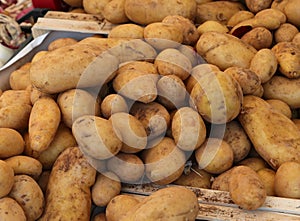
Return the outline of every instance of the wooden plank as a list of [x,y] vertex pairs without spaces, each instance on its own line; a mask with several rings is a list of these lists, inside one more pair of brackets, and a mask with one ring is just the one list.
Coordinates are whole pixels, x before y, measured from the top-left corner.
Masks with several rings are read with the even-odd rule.
[[60,12],[58,12],[60,11],[48,11],[44,16],[44,18],[62,19],[70,20],[87,21],[95,21],[99,23],[99,24],[101,23],[105,20],[103,16],[101,15],[97,15],[81,13]]

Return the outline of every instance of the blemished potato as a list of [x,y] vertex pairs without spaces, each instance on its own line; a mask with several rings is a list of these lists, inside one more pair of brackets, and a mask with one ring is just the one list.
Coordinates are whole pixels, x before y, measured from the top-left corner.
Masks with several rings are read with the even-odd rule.
[[31,105],[30,96],[30,91],[26,90],[5,90],[0,97],[0,108],[15,104],[20,104],[20,105],[24,104]]
[[281,100],[289,105],[291,109],[299,108],[300,106],[299,98],[300,96],[300,89],[298,85],[300,84],[300,78],[294,79],[290,79],[283,76],[275,75],[268,81],[264,84],[263,83],[264,93],[263,95],[265,99],[277,99]]
[[266,199],[266,190],[264,186],[257,173],[249,167],[245,166],[236,166],[231,172],[229,179],[229,192],[233,202],[239,206],[244,209],[250,210],[254,210],[262,206]]
[[271,105],[259,97],[249,95],[244,97],[243,105],[243,109],[238,118],[245,131],[256,150],[260,155],[272,168],[276,169],[285,162],[290,161],[300,162],[299,143],[300,135],[297,127],[291,120],[284,115],[272,109]]
[[247,44],[233,35],[216,32],[206,32],[201,35],[197,43],[196,47],[197,51],[208,63],[213,64],[217,66],[222,70],[224,70],[229,67],[234,66],[249,68],[252,59],[257,51],[253,46]]
[[112,114],[122,112],[128,113],[128,107],[126,101],[121,95],[117,94],[108,94],[103,100],[100,107],[101,109],[101,113],[104,117],[108,119]]
[[0,198],[4,197],[4,196],[8,195],[12,188],[14,183],[14,171],[12,167],[9,164],[2,160],[0,160],[0,175],[1,173],[0,180]]
[[192,21],[182,16],[176,15],[167,15],[162,21],[163,23],[167,23],[174,24],[182,31],[183,35],[183,44],[188,45],[194,46],[194,45],[197,41],[198,40],[200,35],[199,34],[196,27]]
[[77,144],[72,132],[68,127],[61,123],[58,128],[54,137],[52,141],[48,147],[45,151],[41,152],[37,158],[40,163],[42,164],[44,170],[45,169],[51,169],[53,165],[60,153],[64,151],[66,148],[70,147],[77,146]]
[[258,169],[257,174],[258,174],[260,178],[263,183],[266,190],[267,196],[275,196],[275,190],[274,186],[275,176],[275,171],[271,169],[267,168],[263,168],[259,170]]
[[15,176],[16,175],[22,175],[22,174],[30,176],[34,179],[37,180],[40,175],[42,172],[42,164],[36,159],[28,156],[24,156],[20,155],[18,156],[14,156],[7,159],[4,161],[12,168],[13,168]]
[[72,129],[73,135],[82,151],[88,155],[92,156],[93,158],[102,160],[107,159],[117,154],[121,150],[122,144],[122,140],[118,139],[121,137],[119,130],[118,132],[116,128],[113,128],[112,122],[106,119],[99,117],[91,115],[87,115],[77,118],[73,124]]
[[70,127],[71,128],[74,121],[79,117],[86,115],[92,115],[99,116],[100,114],[100,106],[95,97],[91,94],[85,90],[79,89],[71,89],[59,94],[58,99],[57,97],[57,102],[61,111],[62,119],[66,126]]
[[276,72],[278,65],[277,59],[274,52],[270,49],[266,48],[259,50],[254,56],[251,61],[249,69],[255,72],[255,74],[259,76],[261,83],[265,83],[271,79]]
[[142,158],[146,168],[146,174],[149,179],[153,182],[160,185],[165,185],[171,183],[179,178],[183,172],[186,159],[184,152],[177,147],[173,139],[165,137],[154,146],[149,149],[144,150],[142,153]]
[[268,165],[267,164],[262,158],[258,157],[249,157],[239,162],[238,165],[242,165],[250,167],[252,169],[257,172],[258,171],[262,169],[267,168]]
[[216,177],[214,179],[211,185],[211,189],[216,190],[225,191],[229,192],[229,178],[234,167],[232,167],[232,168],[220,174]]
[[131,195],[127,195],[122,194],[115,196],[108,204],[106,208],[106,216],[108,221],[120,221],[123,216],[130,210],[137,205],[140,201],[137,197]]
[[292,118],[292,113],[291,109],[288,104],[282,101],[283,100],[275,99],[269,99],[267,100],[266,100],[272,107],[289,118]]
[[195,106],[202,117],[209,122],[213,123],[218,124],[229,122],[238,116],[241,109],[241,105],[243,100],[243,93],[241,88],[238,82],[231,76],[221,71],[215,72],[208,72],[203,76],[197,79],[197,84],[193,88],[190,95],[191,99],[191,106]]
[[200,147],[200,148],[195,151],[195,156],[199,167],[209,173],[214,174],[219,174],[227,170],[232,167],[233,163],[233,152],[231,148],[227,142],[223,140],[215,138],[209,138],[205,140],[205,141]]
[[271,32],[267,28],[263,27],[256,27],[254,28],[242,36],[241,39],[242,40],[247,43],[251,45],[257,50],[258,50],[265,48],[270,48],[273,42],[273,36]]
[[48,51],[51,51],[56,49],[62,47],[69,45],[72,45],[78,42],[76,39],[72,38],[58,38],[60,39],[53,40],[48,46]]
[[251,70],[246,68],[236,67],[229,67],[223,72],[230,75],[240,84],[243,92],[243,95],[252,94],[258,89],[261,84],[261,81],[259,77],[255,72]]
[[272,47],[272,51],[274,52],[278,62],[279,67],[278,68],[280,72],[281,73],[285,76],[289,78],[299,78],[300,74],[300,49],[292,42],[279,42]]
[[271,5],[273,1],[271,0],[246,0],[245,2],[247,7],[252,13],[256,13],[264,9],[270,8]]
[[0,128],[0,159],[8,158],[14,156],[21,154],[23,152],[25,145],[24,139],[23,138],[21,134],[16,130],[9,128]]
[[244,21],[246,21],[253,18],[254,16],[255,15],[251,12],[246,10],[241,10],[243,11],[239,11],[235,13],[235,14],[231,16],[227,23],[228,28],[229,27],[233,27],[240,23]]
[[200,147],[200,145],[204,143],[206,136],[206,127],[204,122],[202,118],[197,111],[189,107],[183,107],[178,109],[174,115],[172,119],[172,126],[171,124],[172,136],[177,146],[181,149],[185,151],[192,151]]
[[151,195],[145,198],[138,204],[130,210],[128,212],[123,219],[119,221],[156,221],[160,219],[163,220],[169,220],[171,216],[173,221],[190,220],[195,220],[199,211],[199,207],[198,200],[195,194],[190,190],[184,187],[167,187],[157,191]]
[[292,41],[295,35],[299,33],[299,31],[296,26],[293,25],[289,23],[283,23],[274,33],[274,39],[276,43],[281,42],[288,42]]
[[24,90],[28,87],[27,86],[31,84],[30,81],[30,77],[29,72],[31,64],[30,62],[27,62],[19,68],[11,73],[9,79],[9,84],[12,90]]
[[14,184],[9,196],[10,197],[17,201],[21,206],[25,213],[26,217],[28,221],[34,221],[38,219],[42,214],[44,209],[44,196],[42,191],[37,183],[34,179],[27,175],[16,175],[14,178]]
[[300,33],[296,34],[292,40],[293,43],[297,45],[298,48],[300,48]]
[[299,163],[290,161],[291,162],[286,162],[281,165],[276,172],[275,177],[274,186],[276,195],[282,197],[299,199],[300,197],[300,189],[299,184],[300,180],[298,175],[300,171],[300,165]]
[[132,24],[128,23],[130,24],[122,24],[115,27],[109,32],[108,37],[109,38],[120,38],[143,39],[144,35],[144,27],[140,26],[141,25]]
[[43,214],[40,220],[43,221],[56,219],[57,220],[90,220],[91,204],[91,195],[90,188],[95,183],[96,171],[88,162],[78,147],[70,147],[60,154],[54,165],[50,175],[45,198],[46,198],[45,209]]
[[103,11],[106,4],[107,4],[112,0],[100,0],[102,1],[94,0],[82,0],[82,4],[84,11],[90,14],[102,14]]
[[46,97],[42,97],[34,103],[30,115],[28,128],[30,147],[37,152],[41,152],[47,149],[54,137],[61,120],[61,113],[60,109],[58,105],[52,98]]
[[164,76],[167,75],[175,75],[179,77],[180,79],[185,80],[190,74],[191,69],[192,71],[192,65],[189,59],[177,49],[168,48],[160,52],[157,56],[155,60],[154,64],[160,74]]
[[228,33],[229,31],[229,30],[225,25],[220,23],[221,22],[210,20],[204,22],[197,27],[197,30],[200,36],[204,33],[210,31],[214,31],[222,33]]
[[0,214],[0,220],[11,221],[17,221],[15,220],[22,221],[27,221],[24,211],[22,208],[16,201],[9,197],[4,197],[0,199],[0,209],[1,207]]
[[45,194],[46,192],[47,187],[51,171],[47,170],[44,170],[41,174],[38,180],[38,184],[40,187],[43,193]]
[[174,184],[184,186],[189,186],[193,187],[210,189],[211,185],[211,181],[212,175],[203,170],[201,170],[195,166],[194,166],[188,174],[183,173],[178,179],[173,182]]
[[140,158],[140,157],[134,154],[123,153],[119,153],[114,157],[110,158],[107,162],[107,167],[108,171],[110,171],[114,173],[119,177],[121,182],[124,183],[135,183],[139,181],[143,176],[144,175],[145,167],[143,162]]
[[102,13],[105,19],[114,24],[118,24],[128,22],[129,20],[125,13],[125,4],[126,0],[110,0],[104,7]]
[[222,24],[226,25],[229,19],[236,13],[245,9],[245,7],[240,2],[220,1],[212,1],[214,2],[209,2],[197,5],[197,11],[195,21],[196,24],[201,24],[206,21],[211,20],[217,21],[222,23]]
[[144,29],[144,37],[147,43],[148,43],[156,49],[160,51],[165,49],[172,48],[176,48],[181,44],[183,43],[183,34],[180,28],[177,27],[177,25],[169,23],[156,22],[154,23],[148,24]]
[[92,195],[92,199],[95,205],[104,207],[105,206],[116,196],[120,193],[121,189],[121,185],[120,180],[117,175],[111,172],[104,172],[106,173],[98,174],[95,183],[92,187],[91,193]]
[[125,13],[129,19],[135,23],[146,25],[151,23],[158,22],[162,21],[166,16],[171,15],[179,15],[189,19],[193,21],[195,17],[196,13],[196,1],[184,0],[179,2],[175,0],[160,0],[156,2],[152,0],[126,0],[125,5]]
[[122,112],[120,113],[116,113],[112,115],[109,119],[112,123],[114,129],[115,128],[119,131],[121,135],[120,139],[121,139],[123,144],[121,150],[122,152],[127,153],[136,153],[146,148],[147,144],[147,134],[145,129],[142,123],[135,117],[127,113]]
[[262,10],[255,14],[255,16],[253,22],[253,26],[256,27],[262,26],[270,30],[274,30],[280,27],[280,25],[286,22],[286,15],[282,12],[279,10],[271,8],[267,8],[267,9]]

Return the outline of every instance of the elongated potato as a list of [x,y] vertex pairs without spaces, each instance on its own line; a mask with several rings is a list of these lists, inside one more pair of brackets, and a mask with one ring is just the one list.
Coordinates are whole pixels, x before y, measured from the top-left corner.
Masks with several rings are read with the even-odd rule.
[[34,150],[40,152],[46,150],[52,141],[54,137],[60,122],[61,118],[61,113],[58,104],[51,98],[47,97],[43,97],[38,100],[35,103],[30,114],[28,130],[29,136],[30,147]]
[[21,154],[23,152],[25,145],[24,139],[23,138],[21,134],[17,131],[13,129],[7,128],[0,128],[0,159],[6,158],[17,155]]
[[30,92],[26,90],[5,90],[0,97],[0,108],[15,104],[20,104],[20,105],[24,104],[31,105],[30,96]]
[[109,32],[108,37],[109,38],[133,38],[142,39],[144,36],[144,27],[134,24],[130,23],[128,24],[122,24],[115,27]]
[[17,221],[15,220],[22,221],[27,221],[24,211],[22,208],[16,201],[9,197],[5,197],[0,199],[0,209],[1,207],[0,214],[0,220],[11,221]]
[[300,154],[299,150],[300,134],[295,124],[288,118],[284,115],[272,109],[272,107],[264,100],[258,97],[249,95],[249,96],[244,97],[243,109],[238,118],[256,150],[261,156],[272,168],[276,169],[285,162],[290,161],[300,162]]
[[67,149],[59,156],[54,165],[50,175],[47,188],[45,209],[40,221],[53,220],[71,220],[86,221],[90,219],[91,201],[91,196],[90,187],[94,184],[96,176],[96,171],[88,162],[78,147],[72,147]]
[[4,197],[4,196],[8,195],[12,188],[14,183],[14,171],[12,167],[9,164],[2,160],[0,160],[0,171],[1,175],[0,180],[0,198]]

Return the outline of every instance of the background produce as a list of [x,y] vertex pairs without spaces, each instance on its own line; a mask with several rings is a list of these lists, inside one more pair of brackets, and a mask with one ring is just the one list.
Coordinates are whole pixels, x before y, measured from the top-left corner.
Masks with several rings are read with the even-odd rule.
[[[199,211],[197,195],[183,185],[229,192],[233,202],[243,209],[254,210],[264,205],[267,196],[299,199],[300,138],[299,124],[300,90],[299,0],[281,1],[198,1],[191,0],[177,1],[140,1],[136,0],[114,1],[104,1],[98,6],[95,1],[65,1],[76,10],[81,5],[82,13],[101,14],[109,21],[119,24],[108,36],[93,36],[82,39],[62,38],[50,43],[47,50],[38,52],[30,61],[11,73],[9,81],[10,88],[2,92],[0,98],[0,176],[0,220],[58,220],[63,219],[92,220],[195,220]],[[142,199],[122,194],[122,184],[145,184],[146,182],[161,185],[175,184],[175,187],[166,187]],[[91,208],[102,207],[102,212],[91,218]],[[4,212],[12,207],[13,214]]]

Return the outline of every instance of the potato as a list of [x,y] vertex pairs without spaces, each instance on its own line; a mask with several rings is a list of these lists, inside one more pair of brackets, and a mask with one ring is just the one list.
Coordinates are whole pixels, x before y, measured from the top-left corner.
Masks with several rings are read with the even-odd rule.
[[246,68],[236,67],[229,67],[223,72],[230,75],[240,84],[244,95],[251,94],[252,94],[258,89],[261,84],[261,81],[259,77],[255,72],[251,70]]
[[[48,51],[42,50],[43,51],[39,51],[36,53],[35,54],[32,58],[31,60],[31,64],[38,61],[39,60],[47,54],[48,54]],[[30,77],[30,68],[29,70],[29,79]]]
[[42,97],[33,104],[32,110],[30,114],[28,130],[29,136],[30,147],[34,150],[40,152],[46,150],[52,141],[54,137],[60,122],[61,118],[61,113],[59,107],[55,101],[51,98],[47,97]]
[[252,95],[259,97],[263,97],[264,89],[262,85],[261,84],[258,88]]
[[198,26],[197,30],[200,35],[200,37],[203,33],[207,32],[212,31],[223,33],[225,33],[229,32],[228,28],[223,24],[220,23],[220,22],[212,20],[209,20],[204,22]]
[[139,39],[143,39],[144,35],[144,27],[143,27],[139,25],[128,23],[130,24],[122,24],[112,28],[108,35],[108,38],[124,38]]
[[215,32],[207,32],[202,34],[197,43],[196,47],[197,51],[208,63],[213,64],[217,66],[222,70],[224,70],[229,67],[234,66],[248,68],[252,59],[257,51],[254,47],[245,43],[241,40],[231,35]]
[[112,114],[122,112],[128,112],[128,107],[126,101],[121,95],[117,94],[108,94],[103,100],[101,104],[101,113],[104,117],[108,119]]
[[[288,22],[298,27],[299,29],[300,25],[300,20],[299,13],[298,13],[296,5],[299,5],[299,0],[293,0],[287,1],[289,0],[285,0],[283,1],[282,2],[282,8],[281,10],[283,11],[287,18]],[[275,3],[277,2],[276,0]],[[280,3],[281,5],[281,2]]]
[[111,0],[105,5],[103,10],[102,13],[105,19],[114,24],[118,24],[128,22],[129,20],[125,13],[125,4],[126,0]]
[[0,109],[0,127],[3,128],[10,128],[18,130],[22,130],[28,128],[28,124],[30,115],[31,114],[32,106],[27,104],[13,104],[7,106]]
[[272,4],[272,0],[245,0],[246,5],[249,10],[253,13],[256,13],[264,9],[270,8],[271,4]]
[[97,214],[96,216],[94,216],[92,220],[95,221],[107,221],[105,213],[101,213]]
[[292,112],[288,104],[280,100],[276,99],[270,99],[266,100],[273,108],[283,114],[289,118],[292,118]]
[[200,145],[204,143],[206,136],[206,127],[204,122],[202,118],[198,113],[198,112],[189,107],[183,107],[178,109],[174,115],[172,119],[172,126],[171,124],[172,132],[172,136],[177,146],[184,151],[192,151],[200,147]]
[[9,196],[18,202],[21,206],[25,213],[26,217],[28,221],[34,221],[38,219],[42,214],[44,209],[44,196],[39,186],[35,180],[29,176],[25,175],[16,175],[14,178],[14,184]]
[[2,108],[11,105],[18,104],[22,105],[24,104],[31,105],[30,96],[30,92],[27,90],[5,90],[0,97],[0,108]]
[[272,77],[276,72],[278,65],[277,59],[274,52],[270,49],[266,48],[259,50],[254,56],[251,61],[249,69],[255,72],[259,77],[261,81],[261,83],[265,83],[271,79]]
[[1,207],[0,214],[0,220],[11,221],[17,221],[15,220],[22,221],[27,221],[24,211],[22,208],[16,201],[9,197],[5,197],[0,199],[0,209]]
[[115,196],[108,204],[106,208],[106,216],[108,221],[119,221],[126,213],[140,202],[138,198],[132,195],[125,195],[122,194]]
[[105,5],[106,5],[112,0],[100,0],[102,1],[94,0],[82,0],[82,5],[84,10],[89,14],[98,14],[102,15],[102,13],[104,9]]
[[204,61],[194,49],[193,47],[185,45],[180,45],[179,48],[177,48],[179,51],[187,57],[188,57],[192,65],[192,67],[193,67],[199,64],[204,63],[205,63]]
[[176,49],[172,49],[170,48],[162,51],[158,54],[155,60],[154,64],[160,74],[164,76],[167,75],[175,75],[179,77],[180,79],[185,80],[190,74],[191,69],[192,71],[192,65],[190,61],[186,56]]
[[194,193],[190,190],[184,187],[167,187],[157,191],[144,199],[138,204],[129,211],[121,221],[155,221],[160,219],[163,220],[168,220],[172,219],[173,221],[188,220],[195,220],[197,216],[199,209],[198,199]]
[[229,192],[233,202],[239,206],[244,209],[250,210],[254,210],[262,206],[266,199],[266,190],[264,185],[255,171],[250,168],[246,166],[236,166],[232,171],[229,178]]
[[300,119],[292,119],[292,120],[298,128],[300,131]]
[[30,78],[29,71],[31,66],[31,62],[27,62],[19,68],[11,73],[9,77],[9,82],[11,89],[16,90],[24,90],[31,84],[30,82]]
[[217,73],[209,72],[202,77],[197,79],[198,81],[196,85],[193,88],[190,95],[191,97],[191,106],[195,105],[198,111],[203,118],[209,122],[213,123],[218,124],[229,122],[238,116],[241,109],[241,105],[243,100],[242,90],[238,82],[232,77],[224,72],[218,71]]
[[7,159],[4,161],[12,168],[13,168],[15,174],[17,175],[22,174],[30,176],[36,180],[37,180],[40,175],[42,172],[42,164],[37,160],[31,157],[19,155],[20,156],[14,156]]
[[265,101],[258,97],[249,95],[244,97],[243,105],[243,109],[238,118],[248,136],[256,150],[260,155],[272,168],[277,169],[283,162],[291,161],[300,162],[299,144],[300,134],[295,124],[288,118],[282,114],[272,109],[272,107]]
[[214,138],[209,138],[205,140],[205,141],[200,147],[200,148],[195,151],[195,155],[199,168],[204,170],[209,173],[215,174],[219,174],[229,169],[233,164],[233,152],[231,148],[227,142],[220,139]]
[[38,89],[33,86],[31,86],[30,89],[30,97],[31,105],[33,105],[39,98],[44,97],[50,97],[54,99],[56,96],[56,94],[52,95],[39,91]]
[[299,97],[300,95],[300,91],[298,86],[300,83],[300,78],[296,79],[291,79],[281,76],[274,75],[269,81],[264,84],[263,85],[264,91],[264,95],[263,95],[265,99],[277,99],[281,100],[289,105],[292,109],[300,107]]
[[121,150],[122,152],[127,153],[136,153],[142,150],[146,147],[147,143],[147,134],[145,129],[144,128],[142,123],[135,117],[127,113],[114,113],[109,119],[112,123],[113,127],[120,131],[121,136],[120,139],[122,140],[123,144]]
[[164,135],[166,131],[170,124],[170,115],[165,107],[160,104],[156,102],[152,102],[147,104],[139,103],[141,102],[137,102],[132,105],[132,106],[130,110],[130,114],[131,114],[141,121],[147,133],[148,139],[149,140],[159,137]]
[[64,2],[73,7],[81,7],[82,5],[82,0],[63,0]]
[[277,196],[289,198],[294,198],[299,199],[300,197],[300,191],[299,184],[300,180],[298,175],[300,171],[300,164],[296,162],[289,161],[282,164],[278,169],[275,175],[275,179],[274,183],[275,193]]
[[264,48],[270,48],[273,42],[273,36],[272,34],[267,28],[263,27],[256,27],[254,28],[245,34],[241,37],[241,40],[251,45],[257,50],[263,49]]
[[237,12],[231,16],[227,23],[227,26],[232,27],[233,27],[242,22],[254,18],[254,14],[251,12],[246,10],[242,10]]
[[0,128],[0,159],[7,158],[21,154],[23,152],[25,145],[24,139],[23,138],[21,134],[17,131],[13,129],[7,128]]
[[102,159],[107,159],[117,154],[121,149],[122,145],[122,141],[118,138],[121,137],[119,130],[118,132],[116,128],[113,128],[112,122],[106,119],[99,117],[90,115],[87,115],[77,118],[73,124],[72,129],[73,134],[78,144],[82,151],[88,155],[92,156],[94,158],[104,160]]
[[232,171],[234,167],[232,167],[232,168],[220,174],[216,177],[214,179],[211,186],[211,189],[216,190],[225,191],[229,192],[229,179]]
[[279,69],[280,73],[289,78],[299,78],[300,74],[300,49],[294,43],[290,42],[280,42],[273,46],[272,50],[275,54],[276,57],[278,61]]
[[169,23],[156,22],[154,23],[148,24],[144,29],[144,37],[147,43],[148,43],[156,49],[160,51],[165,49],[178,47],[182,42],[183,44],[183,35],[182,31],[177,25]]
[[143,162],[140,158],[140,157],[134,154],[123,153],[119,153],[114,157],[110,158],[107,162],[107,167],[108,171],[110,171],[114,173],[119,177],[121,182],[124,183],[134,183],[139,182],[139,180],[143,177],[145,168]]
[[267,8],[267,9],[262,10],[255,14],[255,16],[253,22],[254,27],[257,27],[262,26],[270,30],[274,30],[280,27],[280,25],[286,22],[286,15],[282,12],[279,10],[271,8]]
[[121,189],[121,185],[120,180],[117,175],[111,172],[107,172],[102,174],[98,174],[95,183],[92,188],[91,192],[92,196],[92,199],[95,205],[104,207],[105,206],[109,203],[111,199],[112,199],[120,193]]
[[178,15],[189,19],[193,21],[195,17],[196,13],[196,1],[184,0],[179,2],[175,0],[161,0],[157,1],[149,0],[126,0],[125,5],[125,13],[129,19],[135,23],[146,25],[151,23],[158,22],[162,21],[166,16],[171,15]]
[[206,21],[210,20],[217,21],[225,25],[226,25],[228,21],[233,15],[239,11],[244,10],[245,8],[242,4],[238,2],[222,1],[216,1],[218,2],[212,1],[214,2],[209,2],[197,5],[197,11],[195,21],[196,24],[201,24]]
[[46,192],[47,187],[51,171],[47,170],[44,170],[41,174],[38,180],[38,184],[40,187],[43,193],[45,194]]
[[149,149],[144,150],[142,153],[142,158],[146,168],[146,174],[149,179],[153,182],[160,185],[165,185],[171,183],[179,178],[183,172],[186,159],[184,152],[177,147],[173,139],[165,137],[154,146]]
[[248,166],[249,167],[255,171],[257,172],[258,171],[262,169],[267,168],[268,165],[267,164],[262,158],[258,157],[249,157],[245,159],[239,162],[238,161],[238,165]]
[[62,119],[66,126],[70,127],[71,128],[74,121],[79,117],[86,115],[96,115],[96,116],[100,115],[100,106],[97,102],[96,98],[93,95],[86,91],[81,89],[73,89],[60,93],[57,99],[57,102],[61,111],[62,117]]
[[78,42],[76,39],[72,38],[65,37],[67,38],[59,38],[55,40],[54,40],[50,43],[49,43],[48,47],[48,51],[51,51],[61,47],[67,46],[68,45],[72,45]]
[[70,147],[77,146],[76,140],[75,139],[70,129],[63,124],[60,124],[52,141],[48,147],[45,151],[41,152],[37,158],[39,160],[43,167],[43,169],[51,169],[53,165],[60,153],[64,151],[66,148]]
[[90,220],[91,203],[91,198],[90,187],[94,184],[96,175],[96,170],[92,168],[78,147],[72,147],[67,149],[62,153],[59,156],[54,165],[49,178],[46,195],[46,201],[44,213],[40,219],[41,221],[50,220]]
[[199,34],[196,27],[192,21],[182,16],[176,15],[168,15],[161,21],[164,23],[174,24],[182,31],[183,35],[183,41],[182,43],[186,45],[190,45],[193,46],[197,42],[199,38]]
[[263,168],[257,171],[258,176],[259,174],[260,179],[264,185],[264,186],[266,190],[267,196],[274,196],[275,194],[274,184],[275,176],[275,171],[271,170],[273,169],[265,168]]
[[9,164],[2,160],[0,160],[0,175],[1,173],[0,180],[0,198],[4,197],[4,196],[8,195],[12,188],[14,183],[14,172],[13,168]]
[[293,25],[289,23],[283,23],[274,33],[274,38],[276,43],[281,42],[288,42],[292,41],[295,35],[299,33],[299,31],[296,26]]
[[212,175],[203,170],[200,170],[198,167],[194,166],[191,171],[187,174],[183,173],[178,179],[173,182],[174,184],[184,186],[189,186],[193,187],[210,189],[211,185],[211,183]]

